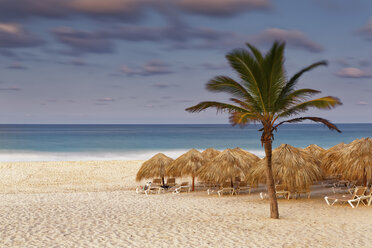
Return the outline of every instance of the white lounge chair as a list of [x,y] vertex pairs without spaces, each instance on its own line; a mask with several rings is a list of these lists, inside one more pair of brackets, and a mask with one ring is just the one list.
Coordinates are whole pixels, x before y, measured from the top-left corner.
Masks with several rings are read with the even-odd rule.
[[357,208],[361,200],[361,197],[363,197],[366,190],[366,187],[356,187],[353,194],[351,195],[341,195],[325,196],[324,198],[326,202],[329,206],[333,206],[336,202],[344,203],[347,202],[353,208]]
[[310,199],[311,193],[310,189],[308,188],[306,189],[296,189],[294,193],[295,195],[296,200],[299,197],[301,197],[301,194],[307,195],[307,198]]
[[360,196],[359,198],[363,205],[368,206],[370,206],[372,203],[372,185],[369,192],[369,193],[363,196]]
[[174,189],[173,193],[176,194],[178,194],[182,192],[187,192],[187,193],[191,191],[191,189],[188,182],[182,182],[180,186]]
[[163,192],[164,194],[164,188],[160,186],[162,186],[162,180],[160,178],[156,178],[155,180],[154,178],[146,194],[154,193],[158,193],[159,194]]
[[220,190],[222,188],[220,184],[215,183],[211,183],[210,182],[209,187],[207,190],[207,194],[210,195],[214,193],[217,193],[219,189]]
[[222,196],[225,192],[226,193],[233,195],[235,192],[235,188],[233,187],[231,187],[231,182],[225,182],[224,184],[223,182],[222,188],[219,188],[221,189],[217,191],[218,195],[218,196]]
[[251,187],[245,182],[240,182],[237,188],[236,190],[235,188],[236,194],[238,194],[242,192],[248,192],[250,195],[251,191]]
[[143,193],[144,194],[148,195],[151,185],[151,182],[148,182],[144,185],[146,186],[137,186],[136,189],[136,193],[139,194]]
[[276,195],[277,197],[282,196],[287,199],[289,200],[291,195],[291,192],[287,190],[284,186],[285,185],[275,185]]

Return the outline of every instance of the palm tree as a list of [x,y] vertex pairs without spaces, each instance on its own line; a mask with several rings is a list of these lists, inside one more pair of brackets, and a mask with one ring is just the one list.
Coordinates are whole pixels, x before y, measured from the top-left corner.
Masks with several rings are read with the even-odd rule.
[[313,64],[301,70],[288,80],[284,66],[284,54],[285,42],[275,42],[268,53],[264,55],[256,48],[247,42],[248,49],[237,49],[225,55],[230,65],[236,72],[239,78],[240,82],[236,81],[230,77],[226,76],[218,76],[212,79],[207,83],[206,88],[212,92],[224,92],[233,96],[230,99],[231,103],[225,103],[213,101],[205,101],[186,109],[186,111],[193,112],[199,112],[208,108],[216,108],[217,112],[228,112],[230,115],[229,119],[232,125],[239,125],[244,126],[250,123],[262,123],[262,128],[258,131],[262,131],[261,143],[264,147],[267,160],[266,169],[266,181],[270,202],[270,214],[271,218],[279,218],[279,214],[271,165],[272,161],[272,142],[274,138],[273,132],[284,123],[293,123],[308,120],[322,123],[331,129],[341,132],[335,125],[325,119],[317,117],[300,117],[288,119],[290,117],[306,111],[310,108],[326,109],[330,109],[342,104],[338,98],[330,96],[323,97],[315,99],[310,99],[310,97],[321,92],[313,89],[296,89],[296,85],[302,74],[318,66],[327,65],[327,62],[321,61]]

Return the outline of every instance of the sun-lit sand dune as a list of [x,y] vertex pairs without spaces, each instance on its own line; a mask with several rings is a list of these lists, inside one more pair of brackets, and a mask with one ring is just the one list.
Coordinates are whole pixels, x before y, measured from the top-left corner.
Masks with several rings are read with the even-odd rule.
[[203,191],[192,193],[174,194],[168,193],[148,196],[136,194],[133,189],[136,185],[135,175],[142,161],[99,161],[95,162],[5,163],[0,164],[0,247],[369,247],[372,241],[370,222],[372,218],[372,207],[361,206],[355,210],[344,204],[329,208],[319,194],[312,199],[287,200],[279,199],[281,220],[268,219],[269,211],[268,202],[259,198],[257,189],[252,195],[229,196],[219,197],[215,195],[209,196]]

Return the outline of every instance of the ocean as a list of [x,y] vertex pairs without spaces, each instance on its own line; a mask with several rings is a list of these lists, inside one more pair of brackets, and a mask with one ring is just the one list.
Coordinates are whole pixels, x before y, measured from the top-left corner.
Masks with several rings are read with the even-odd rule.
[[[211,147],[221,150],[228,148],[241,147],[263,158],[265,150],[261,147],[259,125],[252,125],[244,128],[236,127],[227,124],[183,125],[20,125],[2,124],[0,128],[0,161],[69,161],[92,160],[146,160],[158,152],[162,152],[168,156],[175,158],[190,149],[195,148],[201,150]],[[284,143],[303,148],[311,144],[316,144],[326,149],[342,142],[349,143],[357,138],[372,137],[372,123],[370,124],[336,124],[343,133],[339,133],[317,124],[294,124],[282,125],[274,135],[275,139],[273,144],[274,148]]]

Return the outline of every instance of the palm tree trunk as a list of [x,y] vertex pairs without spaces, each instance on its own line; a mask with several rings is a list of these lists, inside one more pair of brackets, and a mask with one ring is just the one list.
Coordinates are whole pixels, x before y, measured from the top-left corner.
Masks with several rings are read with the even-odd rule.
[[194,185],[195,177],[192,177],[192,191],[194,191]]
[[267,141],[264,141],[265,152],[267,160],[266,173],[266,181],[269,198],[270,204],[270,217],[275,219],[279,219],[279,215],[277,199],[276,197],[275,184],[272,171],[272,143],[270,139],[270,141],[266,140]]

